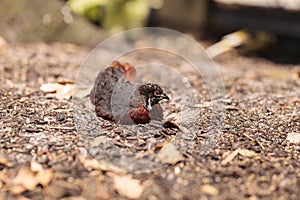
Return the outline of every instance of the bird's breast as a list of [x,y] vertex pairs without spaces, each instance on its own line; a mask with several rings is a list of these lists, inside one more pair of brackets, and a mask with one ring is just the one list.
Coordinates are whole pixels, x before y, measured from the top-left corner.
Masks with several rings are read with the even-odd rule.
[[141,106],[135,109],[130,112],[130,116],[132,120],[135,124],[144,124],[149,123],[151,119],[149,113],[149,111],[143,106]]

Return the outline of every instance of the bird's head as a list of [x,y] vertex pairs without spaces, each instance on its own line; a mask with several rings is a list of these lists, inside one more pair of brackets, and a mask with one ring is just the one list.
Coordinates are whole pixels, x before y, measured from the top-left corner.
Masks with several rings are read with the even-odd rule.
[[152,83],[148,83],[142,85],[138,88],[141,95],[145,96],[146,102],[148,108],[151,109],[152,106],[158,103],[162,100],[165,99],[169,100],[169,97],[165,94],[163,90],[159,85]]

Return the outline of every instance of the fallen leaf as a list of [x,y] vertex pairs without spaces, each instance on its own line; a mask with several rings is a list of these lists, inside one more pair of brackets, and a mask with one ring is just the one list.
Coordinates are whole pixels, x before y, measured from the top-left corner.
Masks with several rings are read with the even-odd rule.
[[289,133],[287,137],[287,140],[292,143],[296,143],[294,144],[299,143],[300,143],[300,133]]
[[100,170],[107,171],[111,171],[115,173],[122,174],[123,174],[127,171],[114,165],[109,163],[107,163],[104,161],[99,161],[93,158],[87,159],[89,158],[85,158],[83,155],[79,155],[78,157],[80,162],[82,163],[85,168],[90,169]]
[[253,151],[246,149],[240,149],[239,152],[240,155],[248,157],[253,157],[257,155],[257,153]]
[[35,178],[38,183],[45,187],[46,186],[51,182],[54,176],[54,174],[52,170],[50,169],[43,169],[43,166],[37,162],[35,161],[31,161],[31,171],[34,172],[35,172]]
[[7,184],[11,181],[10,180],[3,171],[0,171],[0,182],[5,182],[3,183]]
[[13,165],[13,163],[9,161],[5,158],[0,156],[0,164],[5,165],[3,166],[12,167]]
[[43,169],[42,165],[35,161],[31,161],[31,166],[30,164],[31,168],[31,171],[36,172],[43,171]]
[[165,143],[158,153],[157,154],[158,159],[163,163],[174,164],[175,164],[179,161],[183,159],[183,158],[180,152],[178,151],[173,143]]
[[56,92],[56,98],[60,100],[65,99],[70,99],[72,96],[74,89],[74,84],[63,84],[65,85],[60,85],[59,89]]
[[54,177],[54,173],[53,170],[49,169],[45,170],[38,172],[35,178],[36,178],[37,182],[43,186],[44,187],[45,187],[52,181]]
[[[33,190],[36,186],[38,183],[38,182],[35,178],[34,174],[30,169],[28,166],[25,166],[21,167],[17,175],[13,180],[13,184],[16,186],[21,186],[26,190]],[[23,191],[17,187],[14,190],[16,191],[14,192]],[[17,188],[19,189],[16,189]]]
[[79,155],[79,160],[83,165],[84,167],[88,169],[89,168],[98,170],[97,169],[103,170],[103,167],[99,161],[93,158],[89,159],[84,157],[85,156]]
[[74,84],[72,83],[64,83],[63,81],[63,84],[57,83],[45,83],[41,85],[40,90],[47,93],[55,93],[55,97],[60,100],[65,99],[70,99],[73,93],[74,89]]
[[10,192],[15,195],[23,193],[23,192],[27,190],[21,185],[14,185],[16,186],[12,186],[10,189]]
[[213,196],[215,196],[219,194],[219,190],[215,187],[211,185],[207,184],[206,185],[202,185],[200,188],[201,193],[207,194]]
[[128,175],[124,176],[120,176],[115,174],[113,175],[112,176],[113,180],[115,189],[117,190],[120,195],[125,196],[128,198],[133,199],[139,199],[143,193],[144,187],[140,182],[140,180],[134,179],[130,176]]
[[40,184],[45,187],[46,186],[51,182],[54,176],[53,170],[49,169],[44,169],[41,164],[38,163],[32,160],[30,166],[22,166],[19,170],[15,178],[12,180],[10,190],[13,194],[19,194],[27,190],[33,190],[39,184]]
[[57,88],[58,90],[59,84],[55,83],[45,83],[41,85],[40,90],[44,91],[42,92],[48,92],[46,93],[52,92],[56,92]]
[[226,158],[222,160],[221,164],[224,165],[228,164],[228,163],[234,159],[238,154],[240,150],[240,148],[236,149],[236,150],[232,152],[228,155],[227,156]]

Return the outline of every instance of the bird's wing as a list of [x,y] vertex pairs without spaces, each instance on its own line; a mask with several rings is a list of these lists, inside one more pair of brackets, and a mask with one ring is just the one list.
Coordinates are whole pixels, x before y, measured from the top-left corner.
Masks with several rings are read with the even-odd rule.
[[95,109],[97,116],[107,119],[118,121],[121,120],[125,120],[125,124],[129,123],[125,118],[132,121],[129,117],[124,117],[129,114],[126,112],[131,109],[130,100],[131,95],[135,91],[136,87],[130,81],[134,79],[136,74],[136,71],[134,67],[127,63],[123,64],[115,60],[109,67],[99,73],[95,81],[94,86],[90,94],[90,99],[92,104],[95,105]]

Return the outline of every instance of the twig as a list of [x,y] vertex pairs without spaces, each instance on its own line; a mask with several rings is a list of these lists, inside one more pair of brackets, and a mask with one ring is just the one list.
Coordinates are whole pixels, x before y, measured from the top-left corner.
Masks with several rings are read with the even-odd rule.
[[243,133],[244,136],[253,142],[254,142],[259,145],[262,150],[265,150],[265,147],[258,141],[254,139],[245,133]]

